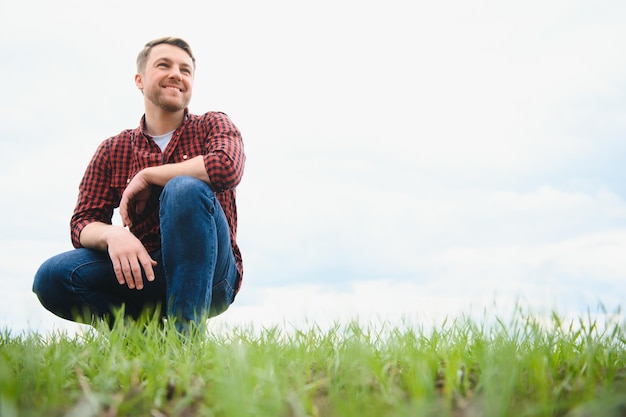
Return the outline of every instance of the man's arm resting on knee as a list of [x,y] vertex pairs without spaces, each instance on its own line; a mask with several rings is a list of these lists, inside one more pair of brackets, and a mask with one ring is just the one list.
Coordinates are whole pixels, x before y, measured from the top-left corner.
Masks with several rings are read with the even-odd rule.
[[190,176],[198,179],[210,185],[209,177],[204,164],[204,160],[202,154],[183,162],[173,163],[149,167],[144,169],[137,174],[143,176],[147,183],[159,186],[164,186],[171,179],[178,176]]
[[209,176],[205,169],[203,156],[197,156],[189,160],[182,162],[150,167],[143,169],[136,174],[129,183],[123,193],[119,206],[119,212],[124,226],[131,225],[129,210],[134,210],[137,214],[141,214],[150,195],[150,185],[163,186],[171,179],[180,176],[190,176],[198,179],[210,185]]

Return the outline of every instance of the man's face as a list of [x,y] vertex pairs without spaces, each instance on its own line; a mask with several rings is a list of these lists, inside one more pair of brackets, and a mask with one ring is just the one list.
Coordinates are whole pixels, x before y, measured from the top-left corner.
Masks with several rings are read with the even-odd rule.
[[159,44],[152,48],[148,57],[144,71],[135,76],[136,85],[143,93],[146,100],[146,105],[153,105],[165,111],[176,112],[185,109],[191,100],[194,71],[193,60],[183,49],[167,44]]

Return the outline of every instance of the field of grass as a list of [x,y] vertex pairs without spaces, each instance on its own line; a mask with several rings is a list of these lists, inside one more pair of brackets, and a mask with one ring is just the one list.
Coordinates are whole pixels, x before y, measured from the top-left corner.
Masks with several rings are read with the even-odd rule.
[[372,326],[356,322],[339,324],[325,330],[313,325],[306,329],[238,327],[180,337],[170,325],[161,326],[149,321],[120,325],[112,330],[102,326],[79,335],[55,334],[49,335],[0,333],[0,416],[64,416],[79,417],[132,416],[253,416],[258,417],[351,416],[444,416],[467,417],[490,416],[528,416],[607,417],[626,416],[626,341],[623,323],[598,323],[590,316],[566,323],[555,313],[546,320],[518,311],[509,320],[495,319],[489,326],[463,317],[429,330],[408,326]]

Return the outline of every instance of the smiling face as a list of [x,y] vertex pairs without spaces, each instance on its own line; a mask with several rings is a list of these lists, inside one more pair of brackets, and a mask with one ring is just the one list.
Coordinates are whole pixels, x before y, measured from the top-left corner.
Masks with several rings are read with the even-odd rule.
[[188,105],[191,99],[194,73],[194,63],[189,54],[179,47],[168,44],[160,44],[153,47],[150,52],[143,71],[136,74],[135,79],[136,85],[144,95],[146,107],[151,107],[169,112],[178,112],[184,110]]

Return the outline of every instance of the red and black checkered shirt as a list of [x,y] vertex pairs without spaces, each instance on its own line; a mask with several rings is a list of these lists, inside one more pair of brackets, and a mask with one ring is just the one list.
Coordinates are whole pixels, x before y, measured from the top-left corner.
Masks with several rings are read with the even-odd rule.
[[[102,142],[88,166],[79,187],[79,196],[71,221],[71,239],[75,247],[81,247],[80,234],[86,225],[95,221],[111,224],[114,209],[118,207],[125,187],[137,172],[147,167],[185,161],[202,154],[211,185],[225,213],[230,229],[230,236],[239,274],[236,290],[240,288],[243,272],[242,257],[236,241],[237,229],[236,188],[242,178],[245,160],[243,142],[240,132],[225,113],[211,112],[201,115],[191,115],[186,109],[183,124],[175,130],[169,143],[163,152],[145,131],[145,118],[141,120],[139,128],[127,130]],[[152,193],[151,198],[141,216],[129,213],[132,223],[131,231],[138,237],[149,252],[160,248],[159,196],[161,191],[160,187]]]

